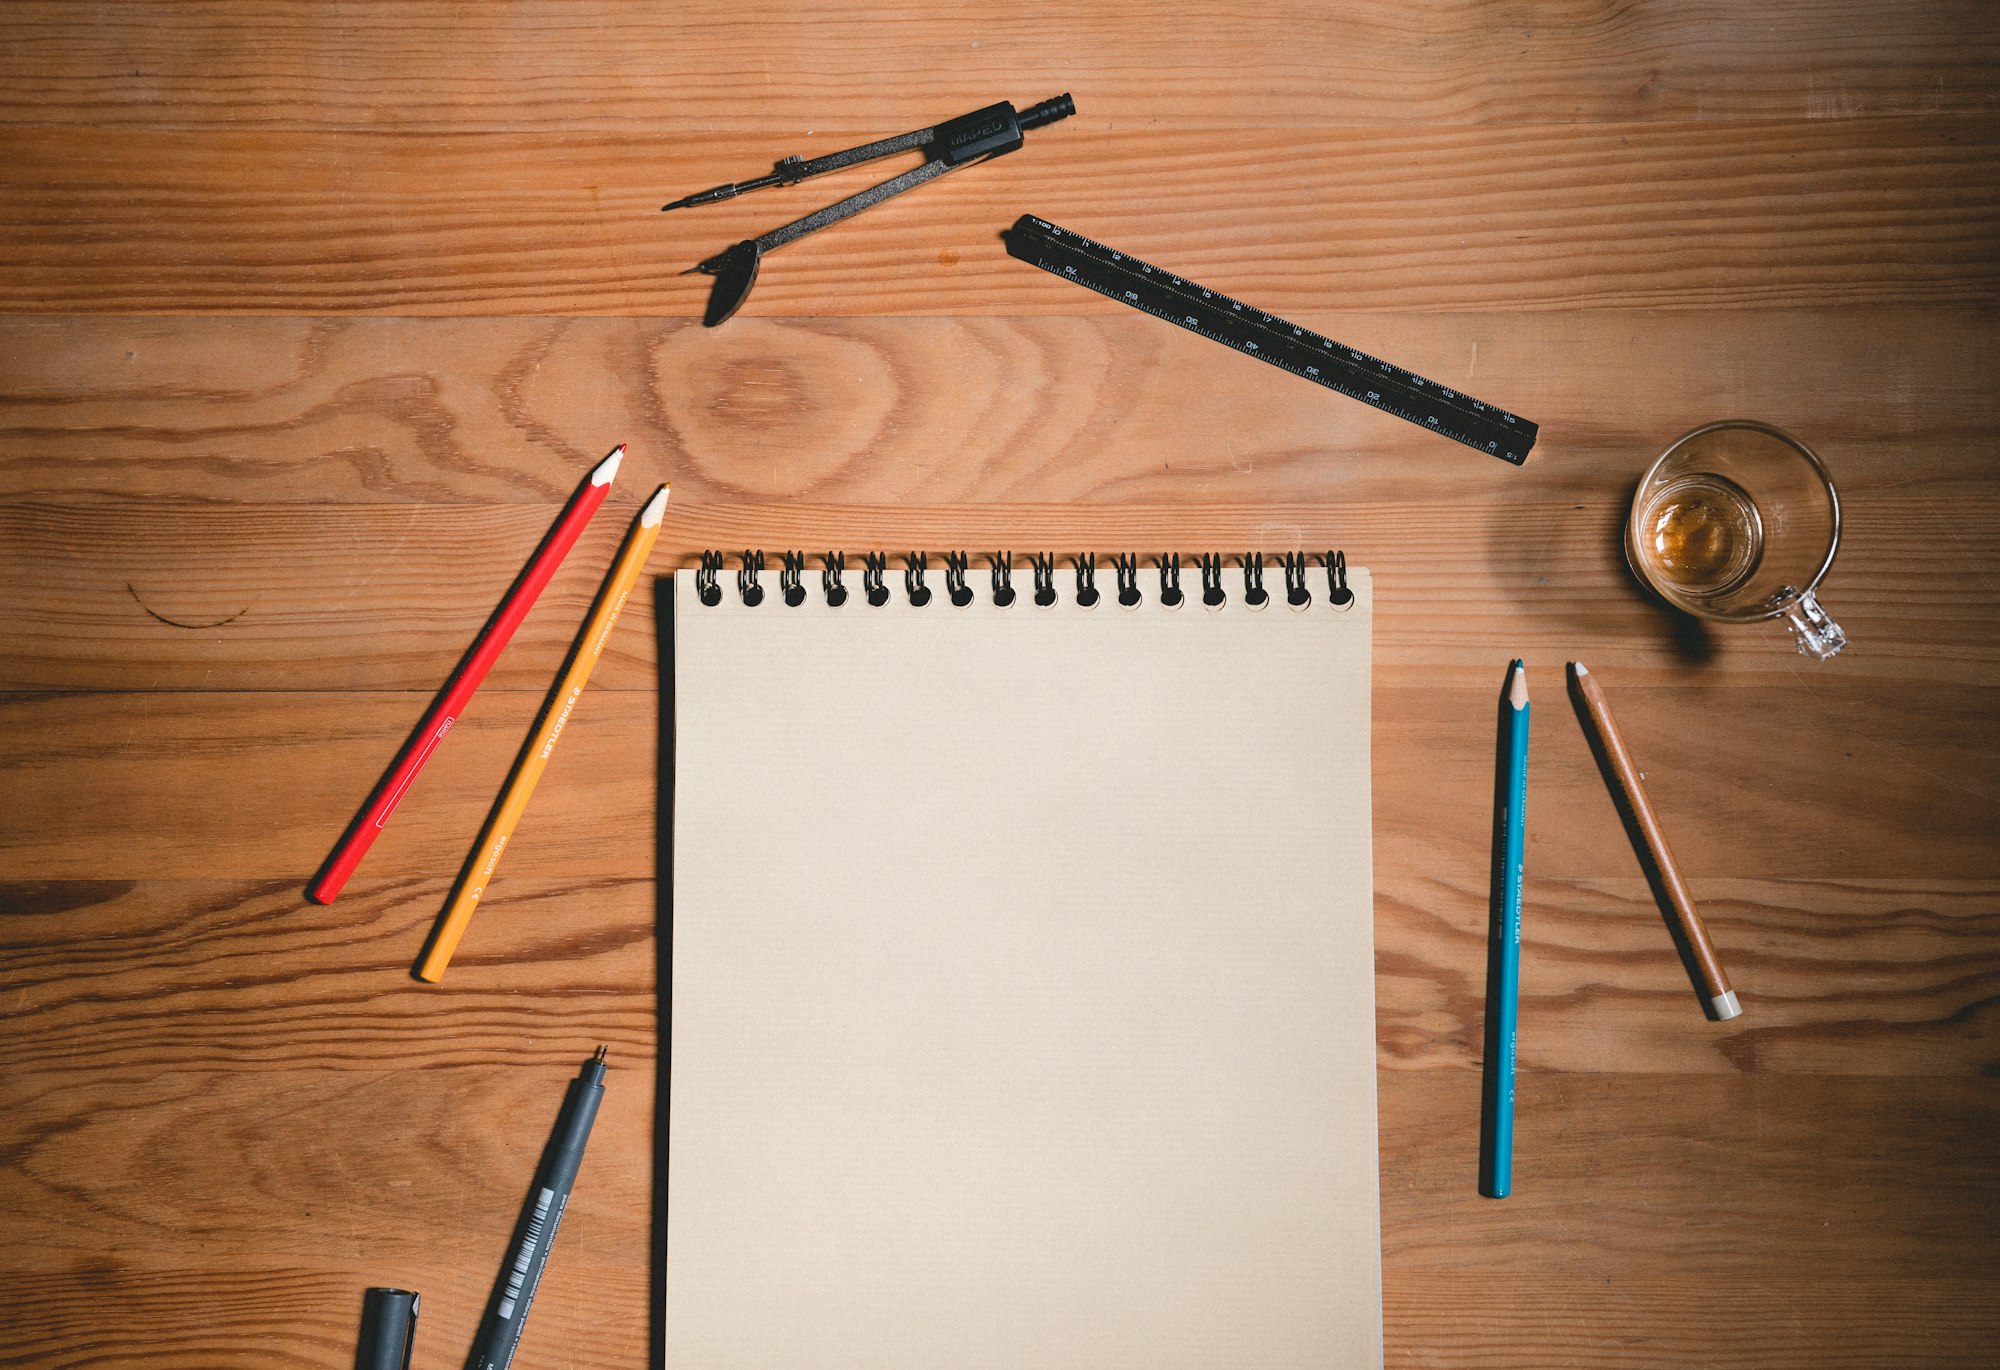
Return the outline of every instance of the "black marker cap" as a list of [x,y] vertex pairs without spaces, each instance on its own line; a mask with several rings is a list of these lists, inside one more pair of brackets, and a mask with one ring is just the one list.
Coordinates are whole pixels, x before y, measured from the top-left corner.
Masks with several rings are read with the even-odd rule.
[[365,1295],[355,1370],[408,1370],[420,1300],[416,1292],[392,1288],[369,1288]]

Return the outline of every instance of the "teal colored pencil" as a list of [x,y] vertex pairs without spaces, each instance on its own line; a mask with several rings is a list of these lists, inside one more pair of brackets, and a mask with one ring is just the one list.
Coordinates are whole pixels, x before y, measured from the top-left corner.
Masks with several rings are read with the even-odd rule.
[[1523,661],[1512,662],[1501,708],[1500,734],[1501,771],[1496,788],[1495,872],[1486,1025],[1480,1191],[1488,1197],[1505,1198],[1511,1191],[1511,1162],[1513,1138],[1525,804],[1530,711]]

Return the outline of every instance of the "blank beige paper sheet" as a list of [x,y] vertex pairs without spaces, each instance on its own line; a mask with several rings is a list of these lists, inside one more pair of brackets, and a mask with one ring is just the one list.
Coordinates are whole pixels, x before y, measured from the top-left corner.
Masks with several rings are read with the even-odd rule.
[[1036,607],[1022,573],[1015,605],[996,608],[981,577],[975,604],[867,605],[854,582],[846,605],[744,603],[725,579],[722,605],[701,606],[685,572],[675,586],[672,965],[665,1353],[668,1370],[1339,1370],[1380,1365],[1380,1278],[1372,944],[1368,573],[1350,572],[1357,602],[1337,611],[1319,579],[1311,608],[1247,607],[1233,572],[1227,607],[1161,607],[1152,583],[1141,608],[1079,607],[1066,569],[1057,607]]

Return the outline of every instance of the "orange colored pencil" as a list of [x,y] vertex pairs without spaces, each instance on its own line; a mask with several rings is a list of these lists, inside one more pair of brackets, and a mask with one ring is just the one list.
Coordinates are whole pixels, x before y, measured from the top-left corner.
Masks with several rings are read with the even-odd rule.
[[611,567],[565,665],[515,763],[512,773],[479,835],[472,857],[457,883],[416,971],[419,978],[434,983],[441,978],[527,807],[532,794],[601,654],[609,635],[658,538],[669,491],[663,484],[638,514]]
[[1582,662],[1570,662],[1570,683],[1607,761],[1610,783],[1634,818],[1645,846],[1640,856],[1650,864],[1666,897],[1677,925],[1692,954],[1711,1014],[1720,1021],[1737,1017],[1742,1010],[1672,855],[1665,835],[1641,782],[1639,771],[1624,744],[1600,687]]

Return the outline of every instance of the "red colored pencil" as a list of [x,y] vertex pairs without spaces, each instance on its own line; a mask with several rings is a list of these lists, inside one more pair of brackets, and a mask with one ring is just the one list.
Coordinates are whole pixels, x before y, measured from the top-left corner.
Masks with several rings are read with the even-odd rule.
[[439,695],[362,810],[307,889],[308,898],[323,904],[334,901],[445,734],[450,730],[577,539],[604,502],[625,449],[623,443],[598,465],[570,500],[537,551],[505,597],[457,671]]

